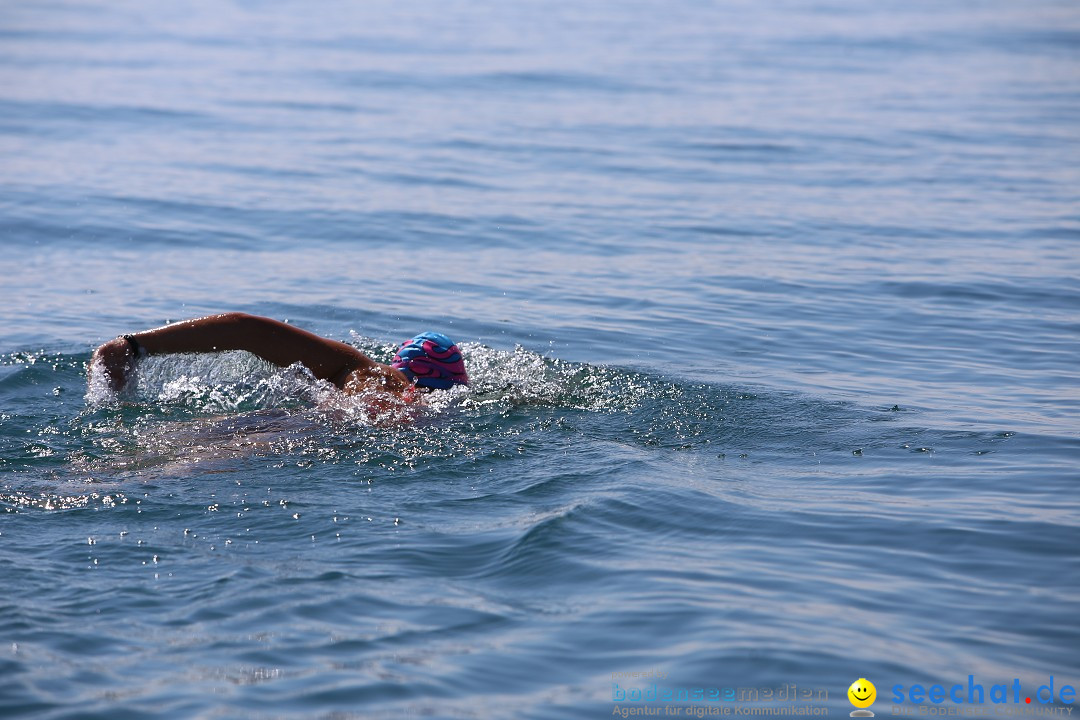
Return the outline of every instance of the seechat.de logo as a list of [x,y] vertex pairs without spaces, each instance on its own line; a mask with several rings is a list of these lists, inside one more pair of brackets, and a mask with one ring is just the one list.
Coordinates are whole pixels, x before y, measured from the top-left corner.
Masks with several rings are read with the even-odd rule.
[[876,688],[871,682],[864,678],[858,678],[848,689],[848,696],[849,700],[856,709],[850,713],[850,717],[874,717],[874,713],[868,709],[876,701]]

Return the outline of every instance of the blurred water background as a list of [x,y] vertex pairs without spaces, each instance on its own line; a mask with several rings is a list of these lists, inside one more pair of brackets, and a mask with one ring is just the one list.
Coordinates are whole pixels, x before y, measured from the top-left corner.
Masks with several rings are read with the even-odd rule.
[[[664,686],[823,688],[831,716],[847,714],[846,687],[860,676],[877,683],[880,713],[894,683],[1079,681],[1080,237],[1080,11],[1073,0],[934,2],[924,0],[591,2],[1,2],[0,13],[0,715],[7,717],[609,717],[619,690],[656,683],[621,673],[662,672]],[[118,334],[225,309],[274,316],[389,359],[395,343],[425,328],[443,331],[463,344],[474,385],[441,399],[408,429],[373,426],[361,414],[326,410],[325,389],[247,356],[151,358],[123,403],[86,397],[85,370],[93,346]]]

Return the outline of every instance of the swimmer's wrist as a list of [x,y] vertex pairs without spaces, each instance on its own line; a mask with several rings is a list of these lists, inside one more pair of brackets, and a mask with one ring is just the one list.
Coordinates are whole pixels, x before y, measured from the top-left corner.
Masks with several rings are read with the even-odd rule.
[[127,343],[128,348],[131,352],[134,358],[139,358],[145,357],[149,354],[144,346],[131,334],[125,334],[120,337]]

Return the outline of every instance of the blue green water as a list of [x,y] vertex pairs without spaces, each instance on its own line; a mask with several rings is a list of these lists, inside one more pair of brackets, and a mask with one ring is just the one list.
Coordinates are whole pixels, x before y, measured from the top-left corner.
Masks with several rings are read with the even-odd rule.
[[[893,685],[967,683],[1080,684],[1080,12],[1074,2],[630,2],[112,3],[59,1],[0,3],[0,717],[352,717],[579,718],[612,716],[620,691],[661,681],[666,687],[800,687],[828,692],[817,706],[846,718],[848,685],[863,676],[878,685],[878,715],[888,715]],[[474,384],[439,399],[407,427],[384,427],[294,369],[276,370],[245,354],[151,358],[121,399],[86,393],[86,364],[94,346],[119,334],[226,309],[270,315],[389,359],[395,342],[430,327],[461,343]]]

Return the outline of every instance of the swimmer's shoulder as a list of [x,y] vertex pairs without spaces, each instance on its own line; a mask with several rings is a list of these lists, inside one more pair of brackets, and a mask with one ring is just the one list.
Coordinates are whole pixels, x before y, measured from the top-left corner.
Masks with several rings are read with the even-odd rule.
[[388,365],[372,361],[355,367],[346,367],[331,381],[348,394],[359,394],[371,392],[387,392],[397,395],[405,393],[412,385],[411,381],[400,371]]

